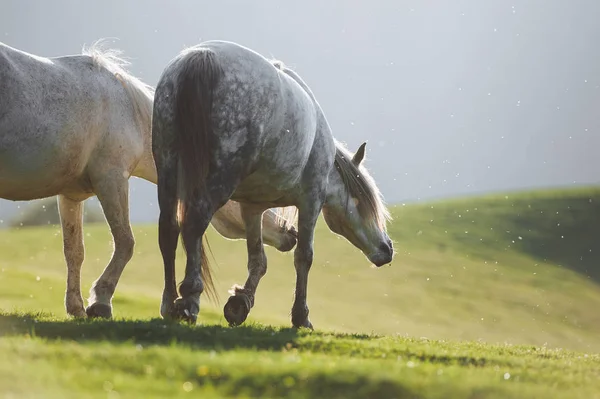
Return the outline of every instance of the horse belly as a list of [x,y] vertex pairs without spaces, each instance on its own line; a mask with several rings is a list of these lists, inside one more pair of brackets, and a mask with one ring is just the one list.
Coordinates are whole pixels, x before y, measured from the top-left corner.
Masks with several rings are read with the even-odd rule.
[[267,206],[281,206],[294,205],[291,203],[292,193],[297,186],[297,180],[292,176],[288,176],[284,178],[275,175],[271,173],[265,173],[255,172],[243,180],[236,189],[231,199],[235,201],[258,204],[264,204]]
[[54,196],[59,194],[63,194],[67,195],[73,199],[85,199],[92,195],[92,189],[88,180],[83,176],[74,177],[72,176],[61,176],[51,171],[39,171],[34,175],[30,174],[8,173],[4,169],[0,176],[0,198],[15,201],[26,201]]
[[8,179],[0,177],[0,198],[15,201],[26,201],[54,196],[60,193],[63,185],[62,182],[50,181],[42,179],[35,181],[27,177],[16,179]]
[[26,149],[22,147],[30,142],[20,142],[16,145],[8,145],[0,139],[0,198],[11,200],[29,200],[48,197],[63,193],[67,188],[71,191],[92,191],[84,176],[84,163],[82,159],[82,152],[72,151],[67,154],[61,150],[62,146],[44,142],[40,140],[35,147],[28,145]]

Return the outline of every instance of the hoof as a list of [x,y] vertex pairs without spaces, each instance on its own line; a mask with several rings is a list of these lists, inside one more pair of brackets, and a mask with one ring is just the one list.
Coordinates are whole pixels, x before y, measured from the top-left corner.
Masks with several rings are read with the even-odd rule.
[[314,330],[313,326],[309,319],[308,314],[309,316],[309,311],[307,307],[299,308],[292,309],[292,325],[296,328],[307,328],[311,330]]
[[73,318],[76,319],[84,319],[88,317],[88,314],[87,314],[85,309],[83,308],[79,311],[69,311],[67,312],[68,316]]
[[87,307],[86,312],[87,316],[91,318],[103,318],[110,319],[112,316],[112,306],[100,303],[95,303]]
[[172,311],[170,315],[172,319],[184,321],[192,325],[196,323],[200,305],[188,299],[181,298],[177,298],[173,304]]
[[160,314],[163,319],[167,320],[172,319],[172,318],[174,314],[174,304],[173,306],[174,301],[173,301],[169,303],[162,302],[160,308]]
[[87,314],[85,309],[82,305],[78,306],[68,305],[66,307],[67,315],[70,317],[77,318],[75,319],[87,318]]
[[81,295],[76,294],[72,294],[67,292],[65,299],[65,308],[68,316],[75,318],[86,318],[87,316],[86,312]]
[[297,324],[293,322],[293,326],[296,328],[306,328],[312,330],[314,330],[313,326],[309,319],[306,319],[304,322],[300,323]]
[[305,323],[302,327],[307,328],[311,330],[314,330],[314,328],[311,322],[307,319]]
[[243,294],[238,294],[230,297],[228,301],[224,307],[224,315],[230,326],[238,326],[242,324],[246,319],[250,311],[251,306],[250,304],[250,300],[247,295]]
[[172,319],[172,318],[174,314],[174,302],[176,301],[177,297],[176,295],[171,295],[163,294],[160,307],[160,314],[162,318],[168,320]]

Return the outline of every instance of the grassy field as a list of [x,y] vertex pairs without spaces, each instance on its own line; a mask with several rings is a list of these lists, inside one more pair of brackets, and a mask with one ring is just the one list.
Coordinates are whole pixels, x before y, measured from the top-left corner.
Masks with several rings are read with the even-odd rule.
[[[226,241],[211,231],[210,242],[217,263],[215,274],[222,301],[218,304],[203,302],[198,327],[173,324],[157,319],[162,276],[155,226],[135,226],[136,254],[124,273],[114,300],[115,321],[70,321],[63,316],[64,272],[60,230],[54,226],[0,232],[0,354],[0,391],[7,397],[176,397],[201,393],[206,397],[418,397],[429,398],[464,397],[481,398],[506,397],[600,397],[600,241],[600,189],[522,193],[393,207],[394,221],[389,230],[399,252],[392,265],[375,270],[353,246],[329,232],[324,223],[319,223],[308,297],[315,333],[288,329],[294,282],[292,256],[268,248],[269,269],[260,286],[254,308],[244,328],[226,328],[221,311],[230,285],[245,281],[245,242]],[[110,236],[105,225],[87,225],[86,230],[86,260],[82,274],[86,291],[105,265],[111,252]],[[180,250],[178,276],[182,278],[182,254]]]

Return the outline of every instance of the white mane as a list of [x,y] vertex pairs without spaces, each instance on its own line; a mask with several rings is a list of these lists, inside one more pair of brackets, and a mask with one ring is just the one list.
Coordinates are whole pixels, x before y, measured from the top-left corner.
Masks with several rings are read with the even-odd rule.
[[90,56],[95,63],[100,67],[108,70],[122,83],[135,107],[140,123],[149,129],[151,121],[154,92],[154,88],[129,73],[126,68],[130,63],[121,57],[123,51],[103,47],[106,41],[102,40],[98,40],[89,47],[84,47],[81,54]]

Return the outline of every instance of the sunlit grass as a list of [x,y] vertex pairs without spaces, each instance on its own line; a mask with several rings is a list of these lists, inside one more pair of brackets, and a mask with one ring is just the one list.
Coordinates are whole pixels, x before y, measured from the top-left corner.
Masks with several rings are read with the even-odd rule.
[[256,324],[233,329],[217,325],[192,327],[160,320],[144,321],[127,320],[82,322],[58,320],[46,315],[0,315],[0,325],[5,336],[1,341],[0,382],[4,393],[50,397],[105,397],[109,393],[130,397],[180,397],[192,391],[211,397],[316,397],[339,398],[380,397],[419,397],[436,398],[459,397],[540,397],[591,398],[600,395],[600,356],[528,346],[495,346],[469,342],[450,342],[367,335],[337,335],[263,326]]
[[[295,279],[292,256],[268,248],[269,268],[258,289],[257,300],[245,327],[230,330],[221,314],[229,286],[246,280],[245,242],[226,241],[211,231],[209,237],[216,262],[214,271],[221,300],[217,305],[202,300],[198,327],[163,322],[157,317],[162,286],[162,266],[155,225],[135,226],[136,254],[124,272],[113,301],[115,321],[73,321],[66,318],[63,306],[65,272],[60,231],[57,226],[0,231],[0,321],[0,354],[0,392],[20,397],[105,397],[118,391],[123,397],[175,397],[201,391],[204,397],[245,396],[349,397],[600,397],[599,374],[600,330],[600,260],[596,246],[600,237],[600,189],[559,192],[521,193],[392,208],[395,219],[389,230],[399,252],[392,265],[375,270],[352,245],[330,233],[323,222],[318,225],[315,246],[315,262],[310,274],[308,298],[315,334],[289,329]],[[86,257],[82,273],[84,293],[105,267],[113,247],[105,225],[89,225],[85,227]],[[178,280],[183,277],[183,252],[178,250]],[[552,348],[567,348],[580,354]]]

